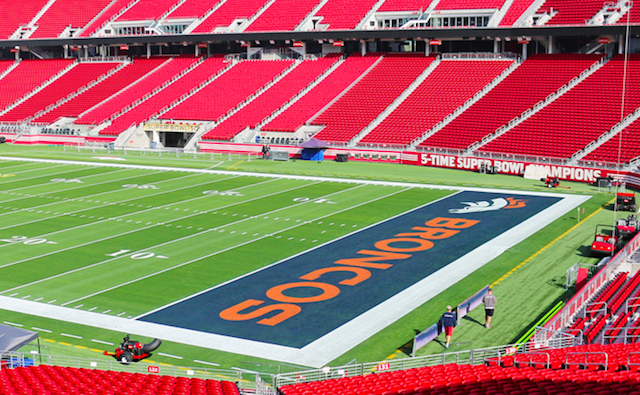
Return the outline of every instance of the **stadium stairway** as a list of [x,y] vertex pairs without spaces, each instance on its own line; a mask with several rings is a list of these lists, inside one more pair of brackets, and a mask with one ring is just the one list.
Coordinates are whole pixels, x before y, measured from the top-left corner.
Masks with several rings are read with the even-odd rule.
[[300,97],[278,115],[261,127],[261,130],[285,132],[295,132],[307,122],[311,122],[320,114],[334,103],[370,72],[381,60],[383,56],[379,54],[369,54],[365,56],[356,54],[348,57],[321,81],[304,95]]
[[[179,76],[202,60],[194,58],[192,61],[181,59],[172,59],[164,63],[152,71],[125,88],[91,108],[81,113],[78,118],[74,121],[74,124],[92,125],[100,125],[104,122],[111,121],[133,108],[154,94],[166,87]],[[188,62],[186,65],[181,62]]]
[[630,163],[637,160],[640,155],[640,109],[637,109],[620,123],[590,144],[582,151],[575,154],[569,164],[578,164],[588,162],[586,164],[607,162],[614,163]]
[[210,33],[216,31],[217,28],[223,29],[228,28],[238,17],[238,15],[248,18],[256,14],[264,5],[267,0],[223,0],[217,5],[200,20],[191,32],[194,33]]
[[356,146],[360,140],[366,136],[369,132],[373,130],[410,96],[438,66],[441,62],[441,57],[437,56],[428,66],[414,81],[407,89],[403,92],[382,112],[367,126],[361,131],[349,142],[349,146]]
[[79,37],[89,37],[99,31],[119,17],[140,0],[113,0],[103,11],[95,16],[85,27],[80,30]]
[[537,54],[531,56],[501,82],[485,95],[435,134],[426,139],[421,145],[425,146],[464,150],[484,137],[491,134],[517,116],[557,90],[601,59],[603,55],[555,54]]
[[[420,54],[387,54],[374,68],[347,92],[313,120],[307,121],[310,125],[325,126],[315,137],[322,140],[333,142],[347,143],[392,103],[429,65],[434,59]],[[389,78],[393,78],[396,82],[392,85],[387,82]]]
[[490,143],[496,139],[514,128],[534,115],[539,111],[549,105],[583,81],[596,72],[608,62],[603,58],[602,60],[596,63],[565,85],[559,88],[558,90],[539,102],[529,109],[525,111],[517,117],[512,119],[505,125],[500,128],[494,133],[486,136],[480,141],[470,146],[463,154],[470,154],[477,150],[482,150],[486,144]]
[[296,95],[290,100],[275,111],[263,120],[258,125],[258,129],[262,131],[262,127],[268,124],[272,120],[276,118],[281,114],[292,106],[296,103],[310,91],[325,80],[327,78],[339,67],[345,62],[345,58],[342,56],[328,68],[317,78],[311,83],[303,89]]
[[452,112],[448,112],[447,115],[438,122],[433,125],[420,136],[413,137],[412,141],[409,142],[409,147],[414,149],[425,141],[425,140],[433,135],[446,126],[479,100],[483,97],[510,74],[519,67],[520,63],[514,60],[512,64],[507,67],[496,77],[492,79],[490,83],[485,86],[456,108]]
[[[30,122],[41,117],[45,114],[57,109],[82,95],[84,93],[107,80],[112,76],[120,71],[130,64],[129,62],[121,62],[121,63],[104,74],[95,79],[52,104],[34,113],[23,120],[22,122]],[[50,121],[56,121],[54,119]]]
[[[250,61],[238,63],[218,79],[212,81],[200,90],[162,114],[157,117],[161,119],[172,119],[209,121],[211,126],[217,125],[245,106],[298,66],[300,61],[281,60],[271,61]],[[211,103],[211,97],[219,96],[213,107]],[[249,75],[253,77],[250,79],[244,78]]]
[[134,59],[132,63],[124,62],[121,68],[106,78],[80,92],[67,98],[67,100],[53,107],[45,109],[40,112],[35,114],[33,121],[40,123],[55,123],[60,117],[72,118],[76,118],[82,113],[90,110],[101,103],[147,75],[153,73],[172,58],[162,59],[157,58],[143,59]]
[[72,60],[49,60],[45,61],[37,60],[22,61],[3,78],[3,86],[1,91],[2,97],[0,100],[0,116],[5,114],[39,92],[75,67],[78,63]]
[[[235,136],[242,138],[240,133],[247,128],[253,129],[268,116],[319,77],[338,59],[334,57],[326,57],[320,59],[299,61],[279,75],[254,96],[250,98],[234,109],[225,117],[221,118],[213,127],[203,134],[203,139],[229,140]],[[194,139],[198,138],[197,134]]]
[[208,81],[216,79],[233,65],[225,65],[221,58],[209,58],[205,60],[198,58],[170,72],[164,73],[161,85],[137,101],[130,107],[118,113],[110,119],[110,124],[99,133],[103,134],[118,135],[118,143],[126,141],[127,135],[124,131],[131,128],[131,135],[135,130],[135,126],[155,116],[164,109],[169,107],[186,95],[202,86],[206,86]]
[[[626,63],[623,55],[617,55],[599,69],[549,104],[541,108],[527,120],[512,128],[508,132],[480,148],[481,151],[506,152],[510,154],[522,154],[525,150],[527,155],[533,155],[560,158],[568,158],[620,122],[622,81]],[[638,94],[640,86],[640,72],[636,65],[640,63],[640,58],[635,54],[629,55],[626,82],[624,117],[640,107],[640,95]],[[607,107],[612,111],[601,111]]]

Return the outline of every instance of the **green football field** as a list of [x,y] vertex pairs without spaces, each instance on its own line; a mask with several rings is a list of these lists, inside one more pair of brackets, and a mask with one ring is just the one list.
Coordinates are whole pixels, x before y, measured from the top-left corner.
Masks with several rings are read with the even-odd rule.
[[[80,164],[27,162],[5,158],[0,163],[0,297],[64,308],[79,314],[89,312],[116,319],[131,319],[266,266],[454,193],[442,185],[550,192],[530,180],[504,176],[488,176],[479,181],[476,174],[405,166],[352,163],[264,163],[238,159],[215,165],[220,174],[190,172],[179,169],[104,167]],[[613,214],[606,207],[613,195],[585,185],[571,184],[572,189],[557,192],[590,196],[579,209],[567,213],[418,308],[334,360],[333,365],[356,359],[360,362],[406,357],[413,335],[438,319],[444,305],[459,303],[486,284],[493,284],[501,306],[490,334],[476,322],[484,321],[480,311],[474,311],[456,332],[457,342],[452,351],[511,343],[557,301],[571,296],[564,289],[564,271],[575,262],[596,263],[587,250],[596,223],[613,223]],[[51,353],[95,358],[120,340],[126,329],[116,331],[71,319],[63,320],[13,309],[0,311],[3,322],[37,330]],[[270,372],[277,371],[278,361],[197,347],[168,340],[148,363],[194,366],[204,362]],[[203,160],[127,156],[127,163],[207,168]],[[66,153],[42,147],[36,150],[0,151],[0,155],[25,156],[91,160],[91,154]],[[420,354],[444,352],[440,344],[435,342],[421,350]],[[279,177],[264,177],[246,172],[275,174]],[[325,174],[342,179],[326,180],[317,177]],[[376,179],[399,183],[375,184]]]

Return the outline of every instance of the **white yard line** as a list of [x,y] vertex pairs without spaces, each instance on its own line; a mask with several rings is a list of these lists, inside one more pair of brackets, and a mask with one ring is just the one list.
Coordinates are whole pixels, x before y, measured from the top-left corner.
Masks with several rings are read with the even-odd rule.
[[[205,185],[208,183],[201,183],[179,188],[138,197],[122,200],[115,202],[104,203],[100,205],[95,206],[74,211],[65,212],[60,214],[56,214],[48,217],[11,225],[4,227],[0,227],[0,230],[2,230],[34,223],[72,214],[106,207],[111,205],[129,202],[176,191],[196,186]],[[54,203],[65,203],[72,202],[78,199],[85,199],[94,197],[98,197],[102,195],[120,192],[122,190],[113,190],[91,195],[86,195],[82,197],[60,201]],[[159,184],[166,181],[182,180],[185,178],[199,176],[196,174],[156,182],[153,184]],[[26,209],[17,210],[12,212],[21,212],[25,210],[30,210],[50,205],[49,203],[45,205],[37,206]],[[235,177],[229,177],[220,180],[232,179]],[[219,181],[208,181],[212,183]]]
[[[122,233],[78,245],[58,250],[45,254],[2,265],[0,265],[0,269],[6,267],[47,256],[84,246],[94,244],[106,240],[119,237],[155,227],[161,226],[157,224],[147,226]],[[316,184],[317,183],[312,183],[294,187],[269,194],[222,206],[215,207],[208,210],[173,219],[169,221],[165,222],[165,224],[181,220],[213,211],[253,201],[287,192]],[[60,277],[60,275],[68,274],[103,264],[120,258],[120,256],[86,266],[54,276],[16,287],[14,289],[22,288],[31,285],[39,283],[45,280]],[[274,181],[276,180],[268,180],[257,183],[236,188],[233,190],[237,190]],[[175,242],[177,240],[172,240],[172,241],[153,246],[140,251]],[[124,256],[128,256],[136,253],[139,251],[134,251]],[[0,294],[10,291],[8,289],[0,292]],[[144,210],[145,211],[153,210],[154,209]],[[68,230],[73,228],[69,228],[64,231]],[[49,236],[49,234],[44,235],[45,236]]]
[[[96,186],[97,185],[107,184],[113,182],[119,182],[130,179],[141,177],[141,175],[135,175],[135,176],[120,178],[112,180],[78,186],[76,187],[40,193],[32,194],[25,196],[24,195],[14,199],[4,200],[0,201],[0,205],[15,201],[23,200],[25,197],[30,198],[44,196],[51,194],[55,194],[62,193],[78,189]],[[103,192],[97,194],[89,195],[83,195],[85,196],[65,200],[49,203],[37,206],[33,206],[15,211],[0,214],[0,216],[24,211],[25,210],[38,208],[63,203],[70,202],[75,200],[88,198],[101,195],[107,193],[112,193],[120,190],[113,190],[109,191]],[[154,172],[148,174],[160,174],[164,172]],[[20,190],[23,188],[16,188],[15,190]],[[13,190],[11,190],[7,190],[3,192],[12,191]],[[153,182],[155,184],[161,182]],[[128,171],[127,169],[122,171]]]
[[[49,277],[38,280],[9,289],[0,292],[1,294],[40,283],[101,265],[142,252],[167,245],[194,237],[232,225],[278,210],[272,210],[272,211],[254,216],[245,218],[219,226],[176,239],[144,248],[137,251],[131,251],[125,254],[98,262]],[[217,207],[204,211],[200,211],[195,214],[191,214],[185,217],[169,221],[167,222],[173,222],[197,215],[204,214],[243,203],[246,203],[289,192],[314,185],[317,183],[312,183],[298,186],[264,195],[246,200],[240,203],[238,202],[223,206]],[[145,227],[144,229],[152,228],[160,225],[156,224]],[[273,181],[271,180],[261,182],[257,184],[251,184],[251,186]],[[75,301],[61,304],[64,306]],[[294,206],[288,206],[284,208],[290,208]],[[5,267],[0,265],[0,268]]]
[[[124,200],[116,202],[110,202],[89,208],[78,210],[74,212],[68,212],[41,219],[44,220],[81,212],[123,203],[174,192],[190,188],[220,182],[238,177],[228,177],[223,179],[196,184],[170,190]],[[135,215],[175,204],[187,202],[194,200],[205,198],[205,196],[171,203],[160,206],[156,206],[143,210],[141,210],[130,213],[85,224],[37,236],[36,237],[50,236],[56,234],[85,227],[119,218],[124,218],[131,215]],[[0,228],[1,230],[32,223],[41,220],[35,220],[22,223]],[[12,244],[5,244],[0,246],[1,248]],[[272,180],[263,182],[269,182],[274,180]],[[4,266],[0,266],[1,269]]]
[[[301,222],[293,226],[246,241],[205,255],[155,272],[102,290],[61,304],[62,307],[121,287],[127,285],[149,278],[204,259],[247,245],[272,236],[276,234],[282,233],[320,219],[340,213],[372,202],[401,192],[403,191],[397,191],[392,194],[340,210],[334,212],[308,221]],[[243,219],[214,228],[209,229],[198,233],[146,248],[136,252],[140,252],[151,249],[171,244],[214,231],[254,218],[248,217]],[[303,202],[273,210],[254,216],[257,217],[269,214],[301,205],[311,203],[309,202]],[[357,186],[346,190],[340,191],[324,196],[329,196],[358,188],[363,186]],[[13,288],[0,292],[0,294],[17,289]],[[123,257],[121,256],[114,259]],[[76,270],[82,270],[82,268]]]
[[[155,309],[133,318],[138,319],[158,311],[182,302],[237,280],[276,265],[284,261],[331,243],[349,236],[353,233],[359,232],[407,213],[404,212],[390,218],[383,220],[354,232],[339,237],[321,245],[299,253],[269,265],[265,266],[243,275],[188,296]],[[225,249],[185,263],[188,264],[222,253],[271,236],[288,231],[297,227],[329,217],[337,214],[363,206],[395,195],[406,191],[412,188],[405,188],[384,196],[378,197],[362,203],[327,214],[281,230]],[[417,210],[421,206],[408,211]],[[175,267],[185,266],[183,263]],[[431,203],[438,201],[444,198],[435,200]]]

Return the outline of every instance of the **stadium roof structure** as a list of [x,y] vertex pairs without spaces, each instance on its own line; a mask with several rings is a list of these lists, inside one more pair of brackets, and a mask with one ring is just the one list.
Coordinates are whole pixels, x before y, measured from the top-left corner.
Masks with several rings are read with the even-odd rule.
[[263,41],[267,42],[271,40],[286,41],[342,40],[346,41],[375,40],[418,40],[441,39],[464,39],[518,37],[550,37],[622,36],[626,34],[627,28],[631,37],[640,37],[640,25],[608,25],[606,26],[549,26],[512,28],[490,28],[476,27],[472,28],[418,29],[353,30],[303,31],[285,32],[226,33],[204,34],[167,35],[147,35],[131,36],[41,39],[17,39],[0,41],[0,48],[12,48],[17,46],[28,47],[83,46],[162,44],[177,44],[188,45],[202,43],[217,43],[243,41]]

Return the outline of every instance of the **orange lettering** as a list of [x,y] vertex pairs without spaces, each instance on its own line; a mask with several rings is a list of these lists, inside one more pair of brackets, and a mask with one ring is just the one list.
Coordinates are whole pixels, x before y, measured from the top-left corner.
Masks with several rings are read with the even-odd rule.
[[[379,241],[375,243],[375,247],[381,250],[387,251],[398,252],[414,252],[428,250],[434,246],[433,242],[426,240],[411,238],[397,238],[393,239],[388,239]],[[409,248],[399,248],[390,246],[390,244],[398,242],[410,242],[419,244],[420,245],[415,247]]]
[[330,267],[319,269],[300,277],[300,279],[307,280],[315,280],[324,274],[329,272],[342,271],[346,271],[356,273],[355,277],[339,282],[339,284],[353,286],[358,284],[366,280],[371,277],[371,272],[365,269],[354,267],[337,267],[333,266],[335,267]]
[[[340,289],[334,285],[317,282],[296,282],[294,283],[282,284],[271,288],[266,292],[266,296],[273,300],[286,303],[304,303],[319,302],[331,299],[338,295],[340,293]],[[320,295],[308,297],[293,297],[282,294],[284,291],[294,288],[303,288],[301,287],[313,288],[317,288],[323,291]]]
[[266,318],[258,321],[258,324],[274,326],[291,317],[297,314],[302,310],[299,306],[292,304],[275,304],[264,306],[251,312],[245,313],[239,313],[242,311],[250,307],[256,306],[264,303],[264,301],[250,299],[222,311],[219,315],[222,319],[229,321],[244,321],[260,317],[271,312],[280,310],[281,312],[270,318]]
[[343,259],[333,262],[336,264],[371,268],[385,270],[393,266],[392,264],[382,263],[371,263],[371,261],[394,260],[407,259],[412,256],[409,254],[399,254],[380,251],[368,250],[361,250],[356,253],[361,254],[374,255],[369,257],[364,257]]
[[395,235],[397,236],[416,236],[424,239],[435,240],[445,239],[450,237],[460,232],[461,231],[438,228],[414,227],[413,226],[412,230],[420,231],[420,233],[403,233]]
[[425,223],[425,225],[433,227],[441,227],[455,229],[463,229],[468,228],[480,222],[479,220],[474,220],[455,218],[437,217]]

